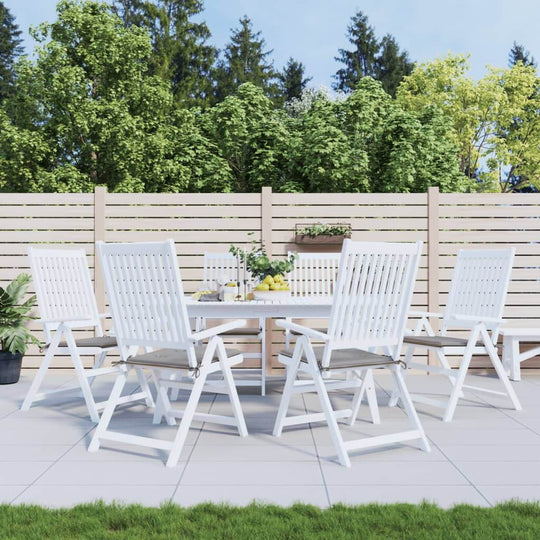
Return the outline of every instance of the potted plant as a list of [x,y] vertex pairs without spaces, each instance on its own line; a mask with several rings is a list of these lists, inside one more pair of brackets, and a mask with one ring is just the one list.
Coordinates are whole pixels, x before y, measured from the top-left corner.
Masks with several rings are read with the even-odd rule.
[[28,345],[32,343],[39,346],[40,342],[29,331],[27,324],[33,317],[29,313],[36,303],[35,294],[23,302],[31,279],[29,274],[21,274],[6,287],[6,289],[0,288],[0,384],[12,384],[18,382],[20,375],[22,360]]
[[351,225],[342,223],[326,224],[318,222],[313,224],[297,224],[296,228],[295,243],[300,244],[341,244],[345,238],[351,238]]

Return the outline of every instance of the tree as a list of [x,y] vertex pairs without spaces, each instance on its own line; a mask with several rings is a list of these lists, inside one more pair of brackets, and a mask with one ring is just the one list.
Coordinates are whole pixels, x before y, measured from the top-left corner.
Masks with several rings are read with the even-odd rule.
[[522,62],[526,66],[531,66],[536,67],[537,65],[535,60],[528,50],[525,50],[524,46],[519,44],[514,40],[513,46],[510,51],[508,60],[509,64],[509,68],[515,65],[519,62]]
[[42,25],[33,34],[39,43],[36,63],[25,60],[18,63],[16,93],[6,101],[0,116],[0,191],[90,191],[98,184],[106,184],[111,191],[184,191],[201,186],[200,179],[215,187],[223,176],[224,164],[211,144],[200,134],[194,114],[175,110],[169,88],[159,77],[147,75],[152,44],[146,31],[135,26],[127,28],[105,3],[91,1],[63,0],[58,3],[58,21]]
[[333,89],[348,92],[353,91],[361,77],[371,77],[382,82],[384,88],[390,95],[394,96],[397,88],[404,76],[411,74],[414,64],[409,60],[407,51],[401,51],[394,37],[388,34],[380,41],[377,39],[374,28],[369,25],[367,16],[360,11],[352,17],[351,22],[347,28],[347,37],[350,43],[354,46],[353,50],[339,49],[339,55],[334,59],[343,64],[334,77],[336,81],[333,85]]
[[406,110],[420,112],[430,105],[436,105],[451,122],[451,129],[448,133],[449,139],[456,144],[461,172],[477,183],[477,188],[487,191],[511,191],[530,184],[540,187],[540,96],[538,91],[540,81],[533,66],[526,66],[521,62],[508,69],[490,69],[486,76],[476,81],[467,76],[469,67],[465,56],[449,56],[418,66],[409,77],[405,78],[397,93],[397,100]]
[[286,102],[291,100],[300,98],[307,85],[312,79],[311,77],[305,79],[305,67],[302,63],[295,60],[291,57],[288,61],[281,74],[279,74],[280,88],[283,101]]
[[207,43],[211,35],[206,23],[193,21],[203,10],[202,0],[156,0],[152,1],[130,0],[114,0],[115,11],[121,16],[127,26],[135,25],[147,29],[150,33],[153,51],[150,61],[151,73],[158,75],[164,80],[171,83],[176,102],[186,106],[205,105],[212,92],[211,72],[217,55],[216,49]]
[[21,33],[15,21],[14,17],[6,7],[3,2],[0,2],[0,102],[13,93],[14,77],[14,65],[17,58],[23,53],[22,40],[20,37]]
[[215,74],[216,84],[216,95],[217,101],[221,101],[226,97],[235,93],[240,85],[249,82],[263,89],[267,96],[274,96],[276,92],[275,83],[276,75],[272,62],[267,61],[268,56],[272,54],[272,50],[265,50],[266,46],[265,40],[261,36],[261,32],[254,32],[251,21],[248,16],[244,16],[239,20],[240,24],[239,28],[232,30],[232,35],[230,41],[226,46],[223,52],[223,57],[219,61]]

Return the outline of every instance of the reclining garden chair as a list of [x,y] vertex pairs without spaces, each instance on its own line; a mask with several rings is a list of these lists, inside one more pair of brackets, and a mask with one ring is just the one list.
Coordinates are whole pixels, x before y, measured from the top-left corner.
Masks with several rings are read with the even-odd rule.
[[[430,448],[402,377],[403,364],[399,359],[406,322],[422,248],[422,242],[411,244],[368,243],[344,240],[327,333],[321,332],[285,320],[277,321],[277,325],[299,334],[293,353],[285,349],[277,358],[287,366],[287,377],[273,432],[274,436],[280,436],[284,426],[324,421],[328,424],[339,461],[344,466],[350,467],[349,450],[393,444],[397,442],[419,439],[424,450],[429,452]],[[337,422],[338,418],[348,418],[349,425],[355,422],[363,389],[355,377],[348,379],[331,379],[334,374],[350,373],[362,375],[363,381],[368,380],[364,372],[382,368],[390,370],[399,389],[412,429],[403,432],[344,442]],[[323,412],[292,416],[286,416],[292,394],[317,391]],[[334,410],[328,395],[328,389],[356,388],[352,409]],[[324,346],[312,347],[311,339],[324,342]],[[309,376],[312,380],[296,379],[299,373]]]
[[[508,395],[516,410],[520,410],[521,406],[499,357],[496,348],[512,267],[515,248],[495,250],[459,250],[447,302],[445,313],[413,312],[409,314],[420,316],[413,333],[405,336],[406,354],[405,361],[409,367],[448,376],[452,385],[452,389],[448,401],[436,400],[423,395],[413,394],[413,400],[445,409],[443,421],[447,422],[452,421],[459,398],[463,395],[462,390],[466,388],[498,395]],[[500,392],[489,389],[463,384],[473,355],[488,355],[494,368],[506,391]],[[413,352],[418,348],[433,350],[436,354],[441,366],[412,363]],[[458,370],[452,370],[446,356],[450,354],[463,356]],[[430,318],[442,318],[442,329],[440,334],[436,335],[429,321]],[[455,337],[446,334],[451,329],[469,329],[468,337]],[[395,406],[399,398],[395,390],[388,404]]]
[[[45,356],[25,398],[21,407],[23,411],[28,410],[34,402],[42,400],[54,393],[80,388],[91,418],[95,422],[99,421],[98,410],[104,407],[104,403],[96,404],[90,387],[95,377],[116,371],[112,367],[101,368],[108,352],[117,349],[116,337],[104,334],[100,320],[107,315],[99,314],[87,263],[86,254],[83,249],[58,249],[29,247],[28,251],[32,276],[37,296],[39,310],[45,338]],[[52,359],[57,355],[70,355],[78,381],[78,386],[38,393]],[[72,331],[89,328],[94,329],[95,337],[75,339]],[[92,369],[84,369],[81,358],[82,354],[95,356],[95,362]],[[150,404],[152,399],[145,380],[142,387]]]
[[[247,430],[230,367],[243,362],[242,354],[226,350],[220,334],[244,326],[246,321],[238,320],[195,333],[191,331],[173,240],[163,242],[122,244],[97,244],[122,360],[117,367],[119,373],[88,450],[97,451],[102,441],[109,440],[168,450],[167,466],[172,467],[177,464],[192,420],[236,426],[241,436],[247,436]],[[127,377],[133,369],[149,369],[157,389],[157,401],[153,423],[160,423],[164,416],[169,425],[175,425],[177,416],[181,418],[174,441],[139,436],[109,430],[108,426],[118,403],[135,401],[138,397],[122,396]],[[231,402],[234,416],[197,413],[196,408],[203,391],[228,393]],[[172,410],[168,397],[170,387],[191,390],[184,411]],[[224,380],[219,384],[207,385],[207,376],[213,373],[221,373]],[[208,339],[206,346],[195,345]]]

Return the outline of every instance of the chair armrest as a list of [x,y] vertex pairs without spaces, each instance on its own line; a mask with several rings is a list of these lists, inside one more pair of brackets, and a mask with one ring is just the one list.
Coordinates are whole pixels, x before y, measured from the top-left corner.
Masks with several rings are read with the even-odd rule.
[[315,340],[328,341],[329,339],[328,334],[324,333],[318,331],[286,320],[276,320],[276,326],[299,333]]
[[234,321],[209,328],[196,333],[192,333],[191,338],[194,341],[202,341],[206,339],[220,334],[227,331],[236,329],[245,326],[247,322],[245,319],[239,319]]
[[409,310],[408,315],[413,316],[418,316],[428,318],[443,318],[445,314],[435,312],[421,311],[410,311]]
[[451,317],[451,320],[464,321],[468,321],[481,323],[485,322],[502,324],[502,323],[506,322],[504,319],[495,317],[480,316],[474,315],[456,314]]
[[78,328],[93,327],[95,324],[93,320],[87,319],[80,319],[60,320],[38,319],[35,321],[44,325],[63,325],[67,326],[71,328]]

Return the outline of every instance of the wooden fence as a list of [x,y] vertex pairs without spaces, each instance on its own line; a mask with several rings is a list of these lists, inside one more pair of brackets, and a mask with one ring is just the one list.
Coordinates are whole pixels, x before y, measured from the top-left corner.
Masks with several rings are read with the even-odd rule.
[[[344,222],[352,224],[352,239],[371,241],[424,241],[425,247],[413,302],[415,309],[439,310],[445,303],[456,253],[460,248],[516,246],[517,254],[505,315],[510,326],[540,326],[540,194],[444,194],[431,187],[427,193],[411,194],[293,194],[273,193],[269,187],[259,193],[241,194],[130,194],[108,193],[100,186],[92,194],[0,194],[0,285],[4,285],[19,273],[28,270],[26,247],[32,244],[58,244],[83,246],[88,254],[99,306],[103,311],[107,305],[100,271],[94,273],[94,241],[128,241],[175,239],[184,285],[187,292],[195,291],[201,282],[204,251],[228,251],[230,244],[245,245],[253,240],[262,241],[270,254],[277,257],[286,255],[287,251],[312,251],[314,247],[294,244],[294,231],[296,223],[327,222]],[[25,361],[25,367],[36,367],[40,360],[39,351],[31,349]],[[281,333],[274,329],[271,347],[274,355],[281,339]],[[65,358],[55,362],[58,367],[69,365]]]

